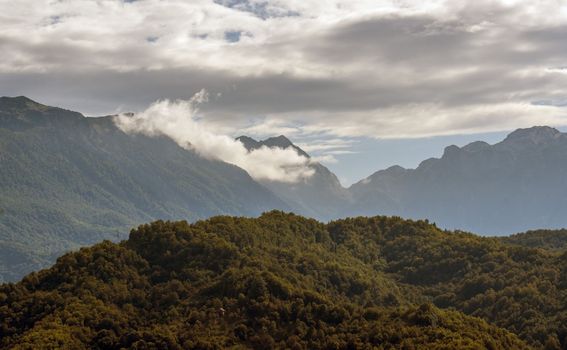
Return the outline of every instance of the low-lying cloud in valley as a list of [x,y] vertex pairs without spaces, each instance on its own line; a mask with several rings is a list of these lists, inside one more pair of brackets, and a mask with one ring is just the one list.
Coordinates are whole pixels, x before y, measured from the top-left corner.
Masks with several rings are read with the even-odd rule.
[[114,120],[117,126],[126,133],[139,133],[151,136],[158,136],[163,135],[169,137],[182,147],[193,150],[201,156],[210,159],[220,160],[240,167],[245,170],[255,179],[283,182],[297,182],[312,176],[314,171],[309,165],[311,160],[299,154],[291,148],[286,149],[262,147],[251,151],[247,150],[242,143],[227,135],[216,133],[214,127],[198,117],[198,106],[208,101],[208,94],[204,89],[188,100],[161,100],[154,103],[142,112],[134,114],[119,114]]

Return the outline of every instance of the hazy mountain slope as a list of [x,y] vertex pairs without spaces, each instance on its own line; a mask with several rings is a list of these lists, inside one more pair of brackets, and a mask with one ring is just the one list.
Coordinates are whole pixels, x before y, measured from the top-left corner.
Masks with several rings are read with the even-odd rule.
[[[126,348],[210,349],[231,348],[278,349],[522,349],[542,347],[538,337],[532,338],[533,332],[541,331],[548,343],[561,345],[556,322],[541,324],[541,314],[527,308],[524,317],[511,318],[521,327],[520,333],[531,342],[529,346],[513,334],[475,317],[467,316],[454,310],[442,310],[426,302],[429,291],[424,287],[430,280],[427,274],[411,279],[410,273],[454,262],[455,253],[440,259],[417,261],[439,249],[438,243],[449,243],[470,271],[483,270],[494,273],[494,279],[504,272],[487,264],[497,261],[511,267],[518,263],[517,253],[531,252],[526,249],[513,250],[488,239],[445,233],[426,223],[381,217],[338,221],[327,225],[291,214],[271,212],[257,219],[217,217],[190,225],[185,222],[155,222],[132,231],[129,240],[119,245],[107,242],[61,257],[52,269],[31,274],[18,284],[0,286],[0,346],[6,348],[27,348],[48,347],[121,349]],[[444,287],[462,296],[458,289],[469,285],[462,279],[468,272],[458,265],[446,265],[439,278],[452,280]],[[549,268],[554,271],[565,265],[552,265],[557,256],[534,252],[539,263],[530,262],[535,269]],[[558,307],[565,304],[559,296],[548,295],[549,300],[557,296]],[[507,280],[495,280],[523,290]],[[525,295],[524,299],[533,299],[537,292]],[[521,277],[529,273],[512,270]]]
[[[474,142],[463,147],[448,146],[440,159],[432,158],[424,161],[415,169],[405,169],[397,165],[377,172],[347,189],[343,188],[335,175],[318,162],[312,165],[316,171],[314,176],[302,182],[294,184],[263,182],[266,186],[289,204],[296,212],[322,220],[326,220],[349,216],[385,214],[420,219],[429,219],[448,229],[460,229],[490,235],[501,235],[541,228],[558,228],[567,227],[567,135],[549,127],[536,127],[528,129],[520,129],[512,133],[502,142],[492,145],[482,142]],[[283,136],[257,141],[249,137],[243,136],[238,139],[249,149],[263,147],[293,148],[306,157],[310,156]]]
[[[297,183],[288,183],[268,181],[261,181],[264,185],[276,194],[282,199],[295,211],[300,214],[323,220],[330,220],[341,216],[339,210],[349,198],[349,193],[343,188],[335,174],[318,162],[314,162],[310,165],[315,171],[314,175]],[[242,136],[236,139],[243,143],[249,150],[259,148],[263,146],[272,148],[276,147],[285,149],[292,148],[299,154],[309,158],[310,156],[284,136],[281,135],[261,141],[257,141],[247,136]]]
[[86,118],[77,113],[41,105],[24,98],[0,98],[0,278],[15,279],[30,271],[44,266],[64,250],[126,233],[132,225],[155,219],[197,219],[219,214],[257,215],[264,211],[287,206],[268,190],[254,181],[248,174],[239,168],[225,163],[203,159],[192,152],[182,149],[169,139],[126,135],[114,126],[111,118]]
[[[110,117],[86,118],[78,113],[45,106],[20,96],[20,98],[0,98],[0,279],[13,280],[27,272],[44,266],[65,250],[107,238],[116,238],[133,225],[155,219],[196,219],[218,214],[253,215],[275,208],[287,209],[322,220],[348,216],[381,214],[430,219],[445,228],[458,228],[486,234],[503,234],[543,228],[567,227],[567,136],[552,128],[542,127],[518,130],[496,145],[476,142],[462,148],[448,146],[442,158],[425,160],[416,170],[393,167],[376,173],[346,190],[331,171],[319,163],[312,164],[316,174],[304,181],[293,184],[264,181],[259,185],[242,170],[225,163],[207,160],[179,147],[169,139],[125,134],[114,126]],[[310,156],[283,136],[258,141],[245,136],[238,138],[249,149],[268,147],[293,148],[301,155]]]
[[503,141],[493,146],[479,141],[463,147],[448,146],[440,159],[430,159],[423,162],[415,169],[392,168],[378,172],[349,188],[354,200],[342,213],[346,215],[357,215],[390,214],[413,218],[428,218],[447,228],[457,228],[485,234],[506,234],[538,228],[559,228],[567,226],[567,135],[548,127],[536,127],[514,131]]

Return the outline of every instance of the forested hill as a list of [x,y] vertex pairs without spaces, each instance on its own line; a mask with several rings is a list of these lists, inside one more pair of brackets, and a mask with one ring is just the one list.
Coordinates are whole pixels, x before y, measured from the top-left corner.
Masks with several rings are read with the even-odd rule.
[[221,214],[257,216],[264,211],[276,208],[285,209],[289,207],[263,186],[254,181],[244,170],[226,163],[208,160],[180,147],[169,139],[125,134],[114,125],[111,117],[87,118],[78,113],[43,105],[24,97],[11,98],[1,97],[0,102],[0,281],[18,279],[28,272],[51,265],[56,257],[71,249],[84,245],[124,236],[131,226],[158,219],[199,219]]
[[527,247],[548,249],[555,250],[562,250],[567,249],[567,229],[562,229],[558,230],[535,230],[498,238],[502,241],[509,244],[514,244]]
[[248,348],[335,349],[395,348],[400,349],[559,349],[567,347],[567,255],[565,251],[528,248],[466,233],[443,231],[425,221],[406,221],[399,218],[377,217],[339,220],[327,224],[274,210],[255,219],[220,216],[194,223],[158,221],[131,231],[129,240],[116,244],[107,241],[60,257],[52,268],[28,275],[20,283],[0,285],[0,347],[22,349],[47,347],[75,349],[87,348],[190,349]]

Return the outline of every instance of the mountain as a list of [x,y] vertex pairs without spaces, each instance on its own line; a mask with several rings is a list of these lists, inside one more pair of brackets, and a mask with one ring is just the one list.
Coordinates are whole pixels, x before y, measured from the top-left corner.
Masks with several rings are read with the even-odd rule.
[[534,127],[527,129],[520,129],[508,135],[502,142],[492,145],[482,142],[475,142],[460,148],[454,145],[446,148],[442,157],[425,160],[415,169],[405,169],[397,166],[377,172],[349,188],[353,201],[342,210],[342,215],[373,215],[377,213],[414,218],[427,218],[446,228],[453,229],[457,228],[490,235],[500,235],[540,228],[556,228],[567,227],[567,135],[549,127]]
[[24,97],[11,98],[1,97],[0,102],[0,280],[15,280],[32,270],[44,267],[65,251],[106,239],[117,239],[135,225],[157,219],[198,219],[220,214],[256,216],[267,210],[289,207],[263,186],[257,183],[242,169],[222,162],[207,160],[180,147],[169,139],[125,134],[114,125],[111,117],[87,118],[78,113],[43,105]]
[[[517,130],[508,135],[502,142],[492,145],[480,141],[471,143],[461,148],[454,145],[446,147],[443,157],[424,160],[416,169],[407,169],[397,166],[381,170],[345,189],[331,171],[319,163],[312,163],[316,175],[299,183],[291,184],[263,181],[264,185],[281,198],[298,213],[325,221],[349,216],[385,214],[417,219],[430,219],[441,227],[449,229],[460,229],[487,235],[501,235],[541,228],[558,228],[567,227],[567,135],[552,128],[543,126]],[[264,147],[292,148],[305,157],[310,156],[284,136],[258,141],[242,135],[239,139],[249,150]]]
[[[63,252],[106,239],[119,239],[130,227],[152,220],[200,219],[220,214],[254,216],[271,209],[289,210],[324,221],[350,216],[384,214],[417,219],[426,218],[447,229],[459,229],[491,235],[508,234],[541,228],[567,228],[567,135],[547,126],[516,130],[495,146],[476,141],[461,148],[454,146],[447,147],[442,157],[425,160],[414,170],[396,166],[377,172],[347,189],[342,187],[336,176],[322,164],[311,161],[314,175],[297,183],[254,181],[243,169],[218,161],[211,161],[180,147],[168,138],[125,134],[113,124],[113,117],[87,118],[79,113],[40,104],[25,97],[4,98],[0,99],[0,280],[13,281],[30,271],[45,267]],[[304,157],[311,157],[283,135],[260,141],[244,136],[238,138],[249,150],[265,147],[291,148]],[[540,243],[544,245],[562,245],[559,237]],[[536,244],[538,240],[518,238],[509,241]]]
[[283,135],[278,136],[269,138],[265,140],[257,141],[255,139],[242,135],[244,136],[237,137],[236,140],[240,141],[249,151],[260,148],[264,146],[270,148],[279,148],[284,149],[291,148],[295,150],[298,154],[307,158],[311,158],[308,154],[300,148],[292,143],[288,138]]
[[245,349],[563,349],[567,344],[567,251],[527,248],[465,233],[444,231],[427,222],[384,217],[344,219],[327,224],[274,210],[255,219],[223,216],[193,223],[157,221],[132,230],[128,240],[117,244],[108,241],[60,257],[52,268],[28,275],[20,283],[0,285],[0,347],[14,349],[57,348],[90,349]]
[[[286,202],[297,213],[322,220],[330,220],[341,216],[340,209],[343,203],[349,200],[349,194],[347,190],[343,188],[335,174],[318,162],[313,162],[309,166],[315,171],[313,175],[296,183],[288,183],[272,181],[260,181],[264,185]],[[295,150],[299,155],[310,158],[308,154],[284,136],[282,135],[259,141],[255,140],[247,136],[241,136],[237,138],[249,151],[263,147],[284,149],[291,148]]]

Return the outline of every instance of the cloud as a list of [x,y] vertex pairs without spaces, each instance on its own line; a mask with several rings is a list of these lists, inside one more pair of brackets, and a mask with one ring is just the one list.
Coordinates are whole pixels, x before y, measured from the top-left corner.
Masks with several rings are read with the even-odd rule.
[[[549,125],[556,126],[567,125],[567,108],[549,103],[533,103],[504,102],[496,104],[481,104],[449,106],[441,104],[429,103],[423,103],[400,106],[393,106],[372,110],[373,118],[368,118],[368,111],[350,113],[348,120],[341,120],[341,113],[327,113],[323,116],[314,114],[307,117],[313,120],[336,119],[335,123],[331,127],[323,121],[312,123],[304,132],[310,131],[332,135],[336,137],[344,137],[369,136],[379,139],[408,139],[440,136],[473,134],[491,132],[497,130],[510,130],[538,125]],[[373,134],[368,135],[371,129]]]
[[354,142],[353,140],[337,139],[312,139],[307,142],[303,143],[297,143],[297,147],[298,146],[307,152],[319,152],[323,151],[327,153],[334,152],[334,154],[347,154],[352,152],[347,151],[346,149],[350,148]]
[[338,162],[338,160],[331,154],[324,154],[326,155],[316,156],[312,156],[311,159],[313,161],[321,163],[333,164]]
[[116,125],[126,133],[139,133],[151,136],[165,135],[171,138],[182,147],[193,150],[201,156],[210,159],[219,160],[236,165],[244,169],[255,179],[284,182],[297,182],[312,175],[315,171],[309,166],[310,160],[291,149],[270,148],[264,147],[248,152],[242,143],[229,136],[215,133],[209,125],[203,120],[198,118],[198,106],[208,101],[208,95],[205,90],[201,90],[188,101],[180,100],[175,101],[163,100],[154,103],[141,113],[132,114],[121,114],[114,118]]
[[277,3],[277,1],[270,2],[263,0],[214,0],[215,3],[234,9],[241,11],[248,12],[260,18],[265,19],[276,17],[298,16],[299,14],[284,7],[280,7]]
[[200,113],[208,123],[222,130],[242,130],[260,136],[283,133],[303,136],[401,138],[500,131],[541,124],[566,125],[567,75],[564,68],[567,61],[567,7],[563,1],[478,0],[381,1],[361,0],[332,0],[310,1],[286,0],[216,0],[172,1],[146,0],[126,3],[118,0],[22,0],[16,1],[0,0],[0,95],[27,95],[40,101],[93,114],[110,113],[120,106],[125,110],[138,110],[159,99],[177,99],[204,88],[223,97],[201,108]]
[[260,136],[271,135],[283,135],[292,136],[301,133],[300,127],[291,125],[289,121],[284,120],[275,118],[263,118],[260,120],[255,120],[252,125],[243,129],[242,132],[247,135],[256,135]]

